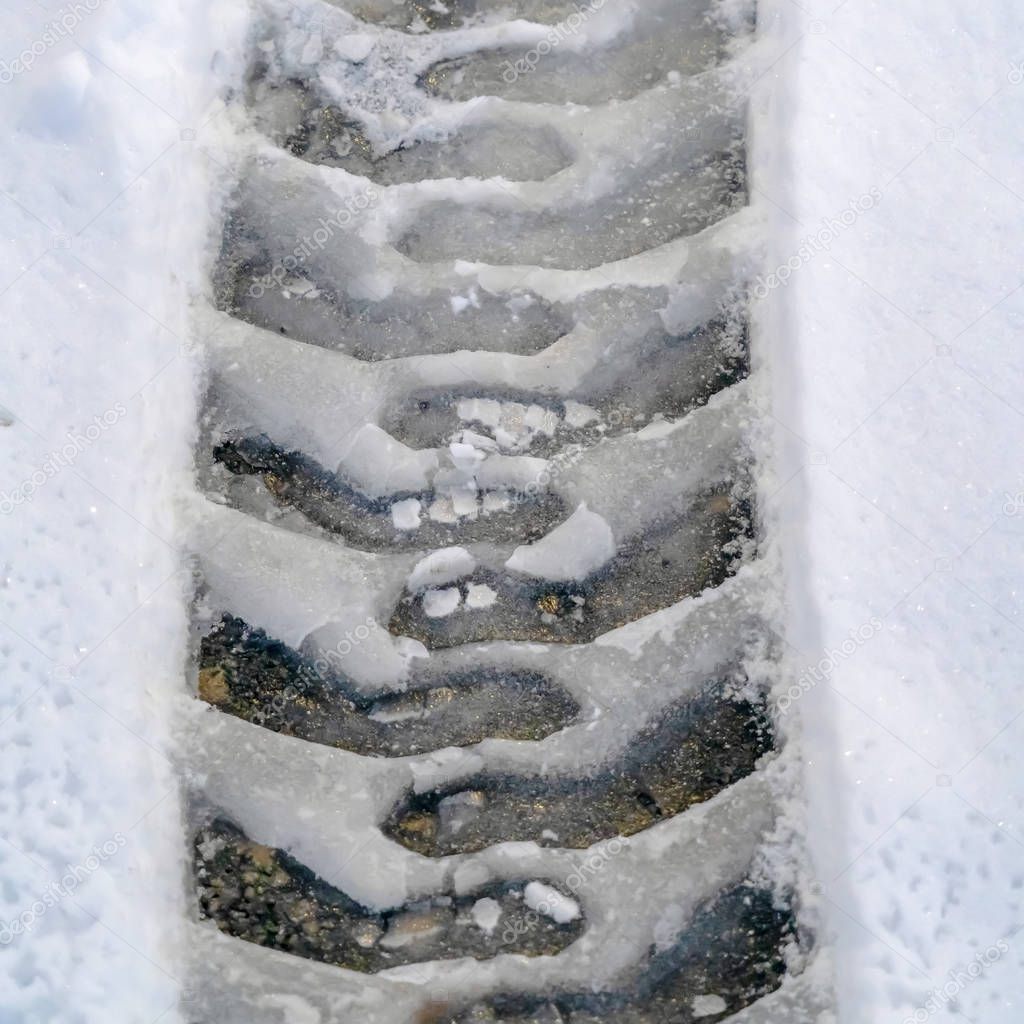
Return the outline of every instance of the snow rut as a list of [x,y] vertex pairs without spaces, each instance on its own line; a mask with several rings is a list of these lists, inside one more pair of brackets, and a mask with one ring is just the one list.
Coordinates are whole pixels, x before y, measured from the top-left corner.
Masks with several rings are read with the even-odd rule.
[[696,0],[628,2],[304,0],[258,11],[249,77],[235,104],[237,155],[208,308],[197,311],[211,366],[196,465],[208,502],[197,534],[196,705],[191,741],[199,772],[193,808],[197,920],[196,1011],[210,1020],[435,1022],[682,1022],[726,1019],[780,986],[796,933],[785,895],[769,890],[757,863],[776,814],[767,774],[776,744],[766,700],[768,645],[749,439],[753,419],[744,278],[748,244],[743,100],[730,71],[732,56],[749,43],[751,14]]

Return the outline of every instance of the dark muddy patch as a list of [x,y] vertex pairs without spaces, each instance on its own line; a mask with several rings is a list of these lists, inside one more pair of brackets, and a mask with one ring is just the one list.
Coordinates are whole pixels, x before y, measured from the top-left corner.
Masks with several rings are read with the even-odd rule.
[[483,774],[457,785],[411,795],[390,814],[383,831],[408,849],[433,857],[475,852],[503,841],[531,841],[548,846],[586,848],[602,840],[634,834],[710,798],[754,771],[759,759],[773,748],[773,734],[764,703],[728,697],[722,683],[668,710],[661,719],[635,738],[620,761],[586,776],[522,776]]
[[435,139],[410,140],[387,152],[376,153],[361,122],[321,96],[304,82],[293,80],[272,84],[257,68],[249,92],[249,107],[259,128],[286,151],[310,163],[338,167],[384,186],[447,178],[486,178],[500,176],[511,181],[543,180],[570,166],[572,158],[555,129],[543,126],[508,124],[463,124],[451,136]]
[[[560,499],[539,489],[534,493],[502,491],[500,504],[490,508],[483,491],[477,497],[470,513],[458,516],[448,512],[444,497],[431,492],[402,492],[383,498],[369,498],[301,452],[286,451],[264,436],[228,439],[213,447],[213,460],[237,477],[257,477],[281,509],[295,509],[314,524],[343,538],[350,546],[366,551],[410,550],[486,541],[497,543],[528,543],[539,539],[568,515]],[[417,501],[419,525],[413,529],[400,529],[396,524],[395,505]],[[445,521],[431,517],[431,510],[440,497],[446,508]],[[244,495],[234,495],[229,483],[224,496],[244,508]]]
[[[550,582],[506,571],[500,573],[483,567],[443,589],[458,588],[460,599],[455,611],[443,617],[430,616],[436,589],[405,594],[396,608],[388,628],[395,635],[414,637],[433,650],[469,643],[499,640],[584,644],[609,631],[721,584],[735,571],[745,555],[752,533],[751,506],[722,492],[702,496],[683,518],[667,522],[625,542],[616,556],[598,572],[579,582]],[[487,587],[497,596],[488,608],[473,607],[469,587]]]
[[452,746],[467,746],[489,738],[538,741],[574,721],[580,709],[572,698],[540,674],[516,670],[470,669],[430,679],[414,678],[406,692],[372,698],[361,695],[338,669],[344,658],[311,660],[236,617],[225,615],[212,632],[200,641],[198,696],[223,712],[286,735],[371,756],[394,757],[421,754]]
[[562,20],[577,10],[578,4],[569,0],[440,0],[371,0],[347,0],[338,4],[364,20],[412,32],[445,30],[460,27],[477,18],[498,13],[510,18],[522,18],[548,24]]
[[561,924],[530,909],[523,896],[526,883],[506,883],[485,887],[468,896],[438,896],[381,913],[365,908],[314,874],[284,851],[252,842],[237,827],[218,819],[197,831],[194,846],[194,868],[200,919],[211,921],[227,935],[297,956],[366,973],[432,960],[465,957],[485,959],[504,953],[538,956],[557,954],[577,938],[583,930],[582,918]]
[[707,16],[712,4],[648,4],[639,8],[631,31],[580,52],[562,42],[576,33],[603,5],[582,3],[574,6],[576,14],[575,30],[567,20],[563,29],[550,33],[546,42],[536,46],[513,46],[482,50],[437,62],[421,76],[420,85],[429,94],[456,101],[468,101],[480,96],[496,96],[510,101],[559,104],[574,103],[592,105],[630,98],[661,83],[668,74],[695,75],[714,67],[728,57],[727,35]]
[[566,309],[524,290],[499,295],[468,285],[467,306],[457,315],[453,315],[451,289],[440,288],[426,294],[410,293],[399,287],[379,298],[352,295],[346,289],[346,269],[340,262],[346,230],[331,225],[324,247],[308,242],[331,210],[332,197],[312,192],[303,196],[264,194],[254,186],[240,192],[224,222],[220,254],[213,277],[215,307],[246,323],[305,343],[345,353],[364,361],[477,350],[532,355],[545,349],[571,330],[574,322]]
[[423,389],[406,397],[401,406],[385,410],[380,426],[399,441],[415,448],[441,447],[469,433],[493,442],[498,451],[550,458],[567,449],[587,448],[606,438],[640,429],[657,418],[677,419],[704,405],[716,394],[746,378],[750,370],[746,318],[726,314],[682,335],[668,335],[663,329],[651,328],[643,339],[626,353],[633,372],[611,375],[603,364],[563,398],[540,391],[473,387]]
[[653,953],[647,965],[619,989],[608,992],[566,992],[551,996],[501,995],[461,1011],[439,1006],[430,1018],[431,1024],[635,1024],[712,1024],[722,1021],[779,988],[786,973],[786,949],[798,940],[793,912],[764,889],[747,882],[725,892],[700,909],[679,942],[665,953]]
[[487,203],[465,204],[443,198],[418,210],[416,220],[394,242],[397,250],[420,264],[461,258],[496,265],[534,266],[566,270],[588,269],[627,259],[673,241],[694,236],[747,205],[745,146],[738,140],[719,151],[684,159],[666,159],[651,167],[639,166],[619,189],[585,204],[561,203],[550,209],[532,209],[525,204]]

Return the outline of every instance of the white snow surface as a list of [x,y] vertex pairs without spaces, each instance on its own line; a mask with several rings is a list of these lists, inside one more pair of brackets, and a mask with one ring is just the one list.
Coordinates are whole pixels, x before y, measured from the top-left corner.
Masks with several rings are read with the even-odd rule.
[[[981,1024],[1012,1024],[1024,1016],[1024,960],[1021,849],[1024,839],[1024,602],[1024,473],[1019,456],[1024,417],[1020,331],[1024,309],[1024,84],[1024,9],[1014,0],[967,6],[947,0],[812,0],[762,5],[761,19],[780,18],[795,43],[776,64],[756,110],[755,198],[770,219],[770,269],[791,262],[789,280],[757,304],[763,357],[773,366],[778,478],[764,483],[771,526],[780,537],[788,576],[791,674],[780,690],[786,719],[803,737],[810,808],[807,826],[819,875],[807,894],[825,916],[825,943],[834,943],[839,1021],[854,1024],[958,1018]],[[828,251],[800,248],[837,219]]]
[[[1020,694],[1024,481],[1019,458],[1023,260],[1024,13],[1009,0],[966,8],[949,0],[761,0],[762,41],[754,57],[753,208],[703,236],[618,265],[617,281],[665,283],[710,252],[739,250],[766,221],[770,242],[756,308],[755,357],[770,374],[774,450],[761,490],[772,564],[785,567],[788,671],[777,692],[785,730],[802,751],[809,807],[794,799],[782,825],[808,834],[818,877],[800,882],[805,913],[822,923],[823,956],[736,1022],[805,1021],[790,1010],[835,967],[839,1024],[922,1020],[949,1007],[974,1024],[1016,1024],[1024,997],[1021,927],[1024,711]],[[201,762],[211,797],[356,897],[381,907],[435,889],[452,866],[423,860],[383,840],[374,823],[406,780],[342,751],[306,750],[286,736],[253,745],[247,724],[206,714],[188,697],[183,678],[188,588],[177,507],[189,488],[196,385],[186,316],[213,213],[206,198],[223,171],[202,144],[217,128],[216,89],[237,76],[246,27],[243,3],[101,4],[14,74],[11,65],[65,9],[49,0],[1,15],[0,113],[9,132],[0,179],[0,297],[5,355],[0,417],[4,543],[0,915],[0,1019],[6,1024],[184,1024],[186,890],[180,780]],[[611,978],[671,905],[683,920],[703,894],[745,872],[783,782],[748,779],[708,804],[629,840],[601,886],[580,896],[588,921],[615,914],[623,888],[662,869],[666,855],[695,873],[666,873],[665,891],[642,887],[614,945],[587,936],[554,962],[478,964],[476,985]],[[545,764],[573,763],[582,743],[613,752],[660,699],[691,686],[675,669],[684,657],[694,674],[719,658],[736,586],[649,617],[574,653],[541,646],[493,653],[548,670],[592,712],[611,699],[617,714],[543,743]],[[270,533],[225,512],[211,585],[243,596],[288,641],[336,650],[392,590],[450,584],[476,563],[464,549],[398,559],[326,624],[314,616],[324,597],[366,575],[363,558],[339,555],[284,613],[239,568]],[[323,1019],[315,1006],[413,1014],[422,986],[285,962],[202,929],[189,932],[197,985],[216,995],[226,976],[287,1024]],[[380,453],[394,466],[395,445],[359,409],[360,439],[325,418],[314,452],[374,494],[423,486],[437,457],[410,454],[398,477],[381,474]],[[605,447],[600,457],[661,479],[666,465],[703,480],[704,468],[680,464],[679,450],[700,451],[725,399],[680,424]],[[410,760],[407,773],[422,788],[487,767],[521,770],[536,753],[502,742]],[[563,883],[575,866],[563,852],[507,845],[457,864],[467,877],[512,877],[526,868]],[[353,674],[369,684],[397,683],[410,656],[377,629],[349,655]],[[637,514],[629,494],[586,495],[609,536]],[[607,281],[602,270],[545,274],[537,291],[554,299]],[[522,268],[454,267],[472,283],[519,281]],[[376,35],[348,34],[338,56],[357,63],[370,55]],[[699,650],[687,651],[683,624],[705,616],[717,624]],[[536,365],[484,355],[465,359],[499,377]],[[411,107],[372,127],[378,139],[401,133],[421,112]],[[558,485],[574,496],[602,471],[596,459]],[[192,722],[183,760],[172,761],[178,706]],[[288,58],[316,60],[308,33],[296,30]],[[426,51],[470,44],[471,31],[419,43]],[[442,991],[452,966],[424,966],[427,989]],[[657,681],[654,696],[631,688],[630,666]],[[382,867],[373,873],[348,865],[364,845]],[[696,301],[681,287],[665,315],[671,320]],[[308,408],[338,401],[327,376]],[[505,35],[527,43],[543,31],[520,22]],[[534,479],[537,459],[495,467]],[[710,828],[720,844],[715,857],[698,856]],[[260,570],[280,585],[284,573],[266,556]],[[786,283],[771,285],[771,268],[786,265]]]
[[3,579],[0,594],[0,839],[0,1019],[10,1024],[178,1024],[186,908],[179,772],[170,754],[175,703],[184,696],[187,588],[175,509],[190,481],[195,405],[186,311],[208,225],[206,166],[194,134],[210,111],[211,62],[222,41],[242,34],[232,11],[215,2],[61,4],[7,4],[0,16],[0,117],[5,129],[0,178],[0,318],[3,322],[0,448]]

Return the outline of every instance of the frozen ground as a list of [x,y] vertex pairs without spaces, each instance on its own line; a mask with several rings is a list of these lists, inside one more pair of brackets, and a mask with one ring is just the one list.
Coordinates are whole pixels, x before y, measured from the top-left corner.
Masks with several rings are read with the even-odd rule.
[[[1018,127],[1024,109],[1024,17],[1010,0],[964,10],[950,0],[828,3],[766,0],[760,18],[775,62],[759,82],[754,113],[754,208],[768,219],[771,248],[758,290],[756,353],[771,375],[779,457],[761,484],[778,538],[789,600],[779,628],[789,645],[791,691],[780,693],[784,724],[804,746],[809,806],[792,808],[814,845],[817,878],[802,885],[822,916],[838,983],[840,1024],[896,1024],[954,1012],[977,1024],[1018,1022],[1024,991],[1021,927],[1022,737],[1020,574],[1024,483],[1019,456],[1024,187]],[[215,131],[216,89],[236,74],[246,15],[240,4],[144,5],[132,0],[69,8],[51,2],[1,14],[0,114],[7,133],[0,177],[0,303],[4,372],[0,391],[3,684],[0,700],[0,1018],[3,1024],[177,1024],[184,976],[185,854],[171,723],[186,654],[185,575],[177,508],[188,487],[197,398],[185,303],[198,284],[213,168],[193,133]],[[693,814],[671,839],[693,857],[701,829],[718,814],[741,862],[745,839],[727,832],[729,804],[763,803],[756,782]],[[306,1024],[271,973],[262,980],[288,1024]],[[283,775],[285,746],[271,744],[262,770]],[[745,1022],[788,1020],[777,1003],[744,1015]],[[239,787],[228,762],[211,765],[223,788]],[[211,941],[213,969],[233,962]],[[792,257],[786,284],[769,276]]]

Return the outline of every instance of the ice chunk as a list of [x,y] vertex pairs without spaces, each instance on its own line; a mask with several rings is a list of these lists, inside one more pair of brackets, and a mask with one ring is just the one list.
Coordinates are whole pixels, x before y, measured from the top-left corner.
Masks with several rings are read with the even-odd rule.
[[696,996],[691,1003],[694,1018],[700,1018],[712,1016],[720,1014],[727,1010],[727,1004],[722,997],[714,994]]
[[469,584],[466,602],[467,607],[471,609],[485,609],[493,605],[497,599],[497,594],[493,589],[486,585],[482,584]]
[[559,425],[560,419],[557,413],[536,404],[531,404],[525,411],[523,418],[523,425],[532,433],[537,432],[553,436]]
[[469,422],[478,422],[487,427],[496,428],[501,421],[502,411],[501,403],[494,399],[473,398],[460,400],[457,404],[457,414],[462,421]]
[[475,487],[462,487],[451,491],[452,506],[456,516],[463,517],[469,516],[475,518],[478,512],[478,493]]
[[493,933],[499,922],[501,915],[501,908],[499,903],[491,898],[484,898],[477,901],[472,908],[472,914],[474,922],[480,929],[489,935]]
[[459,606],[461,602],[461,594],[458,588],[453,587],[441,590],[434,589],[426,591],[423,598],[424,613],[431,618],[443,618],[452,614]]
[[431,505],[428,511],[429,518],[436,522],[450,524],[457,522],[458,518],[455,512],[453,503],[451,498],[445,494],[437,498]]
[[456,413],[463,422],[478,423],[493,432],[495,440],[504,448],[515,449],[527,446],[536,434],[542,433],[552,437],[557,430],[561,420],[558,414],[535,403],[528,406],[517,402],[500,402],[494,399],[473,398],[459,400]]
[[481,463],[475,474],[476,483],[482,490],[509,489],[530,492],[536,491],[550,470],[551,464],[547,459],[523,456],[494,456]]
[[411,944],[435,938],[445,930],[447,916],[443,908],[433,908],[397,914],[390,922],[387,933],[380,943],[382,948],[390,950],[401,949]]
[[342,58],[353,63],[359,63],[366,59],[375,46],[375,37],[367,33],[352,33],[343,36],[334,42],[334,49]]
[[486,455],[479,451],[470,443],[464,442],[452,442],[449,447],[453,463],[457,468],[472,470]]
[[497,451],[499,446],[494,439],[470,430],[462,430],[459,435],[459,439],[465,444],[471,446],[479,452],[493,452]]
[[463,547],[449,547],[432,552],[417,563],[409,577],[407,585],[410,591],[416,591],[428,586],[436,586],[450,583],[472,572],[476,566],[475,558]]
[[454,835],[477,817],[486,804],[486,799],[482,793],[474,791],[466,791],[455,794],[440,801],[438,808],[441,828],[446,834]]
[[616,545],[611,529],[603,517],[588,510],[586,503],[581,503],[571,517],[536,543],[518,547],[506,563],[507,569],[551,580],[582,580],[611,559],[616,554]]
[[366,424],[358,432],[338,468],[338,474],[351,480],[355,486],[371,497],[380,497],[398,491],[423,491],[429,489],[431,476],[438,466],[436,454],[428,450],[415,450],[397,441],[375,424]]
[[511,500],[507,493],[503,492],[489,492],[484,494],[483,501],[483,509],[484,513],[500,512],[508,510],[511,506]]
[[421,503],[415,499],[408,499],[394,503],[391,510],[393,524],[397,529],[406,531],[418,529],[420,523]]
[[476,309],[480,309],[480,303],[478,295],[475,289],[471,289],[467,296],[453,295],[450,301],[452,311],[456,316],[471,307]]
[[580,909],[578,904],[552,887],[536,881],[528,884],[524,892],[525,902],[530,909],[549,917],[559,924],[566,924],[580,917]]
[[565,403],[565,419],[568,426],[572,428],[579,428],[600,419],[599,413],[593,407],[568,399]]

